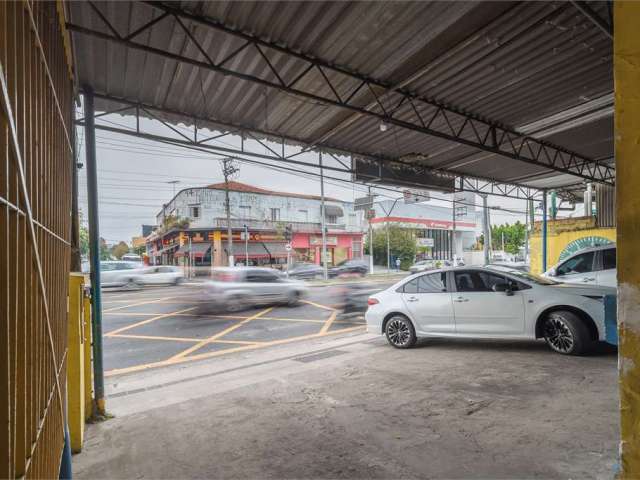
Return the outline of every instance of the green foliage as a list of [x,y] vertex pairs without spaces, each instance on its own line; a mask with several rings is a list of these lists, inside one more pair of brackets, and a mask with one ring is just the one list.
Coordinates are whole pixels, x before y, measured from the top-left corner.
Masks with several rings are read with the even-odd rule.
[[[81,226],[79,229],[80,251],[81,257],[88,258],[90,254],[89,235],[88,228]],[[100,237],[100,260],[111,260],[111,252],[104,239]]]
[[496,226],[492,226],[492,237],[493,249],[497,250],[502,248],[502,236],[504,233],[504,248],[506,252],[513,254],[517,254],[520,248],[524,246],[525,236],[525,225],[517,221],[514,225],[507,224]]
[[[413,264],[417,251],[415,235],[413,230],[400,227],[396,225],[389,225],[389,248],[391,257],[399,257],[401,261],[400,269],[407,270]],[[386,227],[384,227],[373,231],[373,249],[374,263],[378,265],[387,265],[387,234]],[[369,255],[369,239],[367,238],[365,244],[365,253]],[[390,266],[395,269],[395,264]]]
[[111,255],[117,259],[121,259],[123,255],[129,252],[129,247],[124,241],[120,241],[119,243],[111,247],[111,252],[110,250]]
[[163,234],[173,229],[185,229],[189,227],[190,221],[188,218],[183,218],[173,215],[169,215],[164,218],[162,223],[158,229],[158,234]]
[[144,245],[140,245],[140,246],[133,248],[132,249],[133,253],[135,253],[141,256],[145,254],[146,254],[146,246]]

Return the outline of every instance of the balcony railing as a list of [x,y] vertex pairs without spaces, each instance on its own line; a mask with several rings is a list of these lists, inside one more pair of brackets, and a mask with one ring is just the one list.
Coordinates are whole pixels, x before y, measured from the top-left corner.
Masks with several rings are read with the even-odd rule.
[[[321,224],[313,222],[270,221],[266,220],[242,219],[231,219],[231,227],[234,229],[242,229],[245,224],[251,229],[264,230],[279,230],[284,229],[286,225],[291,225],[294,232],[311,233],[321,231]],[[214,227],[223,228],[227,227],[227,218],[214,218]],[[325,223],[326,227],[331,230],[347,230],[347,224],[333,224]],[[355,226],[351,230],[357,230]]]

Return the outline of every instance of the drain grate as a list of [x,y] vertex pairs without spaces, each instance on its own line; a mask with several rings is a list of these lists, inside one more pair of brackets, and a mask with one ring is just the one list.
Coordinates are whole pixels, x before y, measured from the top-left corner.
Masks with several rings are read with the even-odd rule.
[[295,358],[292,360],[298,361],[304,363],[308,363],[328,358],[347,353],[347,352],[340,350],[330,350],[328,351],[320,352],[318,353],[304,356]]

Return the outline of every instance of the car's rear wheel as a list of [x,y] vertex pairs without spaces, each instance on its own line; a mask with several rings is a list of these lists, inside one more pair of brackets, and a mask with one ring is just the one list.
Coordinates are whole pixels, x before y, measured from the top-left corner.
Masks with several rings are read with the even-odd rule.
[[135,279],[133,278],[129,278],[126,283],[125,287],[132,290],[141,288],[141,284]]
[[592,343],[588,329],[582,320],[573,312],[561,310],[549,313],[543,325],[543,336],[548,346],[553,350],[558,353],[566,355],[580,355],[586,353],[592,345]]
[[415,344],[417,339],[414,328],[410,320],[406,317],[402,315],[396,315],[389,319],[385,327],[385,332],[387,340],[393,347],[402,349],[411,347]]
[[241,311],[245,308],[244,301],[243,297],[239,295],[234,295],[228,299],[226,306],[227,312],[237,312]]
[[300,292],[294,291],[295,292],[290,292],[287,297],[287,306],[291,307],[295,306],[299,303],[300,297]]

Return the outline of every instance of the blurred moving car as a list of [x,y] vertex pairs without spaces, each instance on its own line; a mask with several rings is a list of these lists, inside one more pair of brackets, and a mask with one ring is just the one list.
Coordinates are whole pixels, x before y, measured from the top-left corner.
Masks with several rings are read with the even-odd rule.
[[120,261],[100,261],[100,282],[102,287],[117,287],[138,288],[144,284],[143,278],[146,268],[141,264],[136,262]]
[[307,289],[302,282],[286,278],[274,269],[254,267],[226,267],[214,269],[212,280],[204,284],[204,294],[213,304],[224,307],[227,311],[239,311],[250,306],[284,303],[290,306],[296,305],[307,293]]
[[601,286],[565,284],[517,270],[505,271],[485,267],[473,268],[442,268],[441,269],[412,275],[368,299],[369,307],[365,315],[368,332],[386,335],[388,342],[396,348],[408,348],[414,345],[418,337],[444,337],[507,339],[534,339],[543,338],[551,349],[558,353],[575,355],[587,353],[596,342],[605,339],[605,319],[604,296],[617,294],[615,289]]
[[292,266],[288,271],[288,275],[290,278],[301,279],[316,279],[323,278],[324,272],[322,266],[314,264],[306,263],[299,263]]
[[102,287],[116,287],[139,288],[145,285],[176,285],[181,283],[184,279],[184,275],[181,268],[174,266],[154,266],[148,267],[136,262],[120,261],[102,261],[100,264],[101,273],[100,278]]
[[431,259],[427,259],[429,260],[422,260],[415,263],[408,269],[412,273],[416,273],[436,268],[436,261]]
[[145,285],[178,285],[184,281],[184,274],[181,268],[176,266],[160,265],[162,266],[152,266],[144,268],[143,274],[140,276],[139,281]]
[[616,247],[613,243],[605,246],[594,247],[578,251],[567,259],[546,271],[543,276],[559,282],[617,287],[616,252]]
[[328,270],[328,277],[347,276],[363,276],[367,274],[369,270],[368,265],[364,261],[355,259],[349,260],[344,260]]

